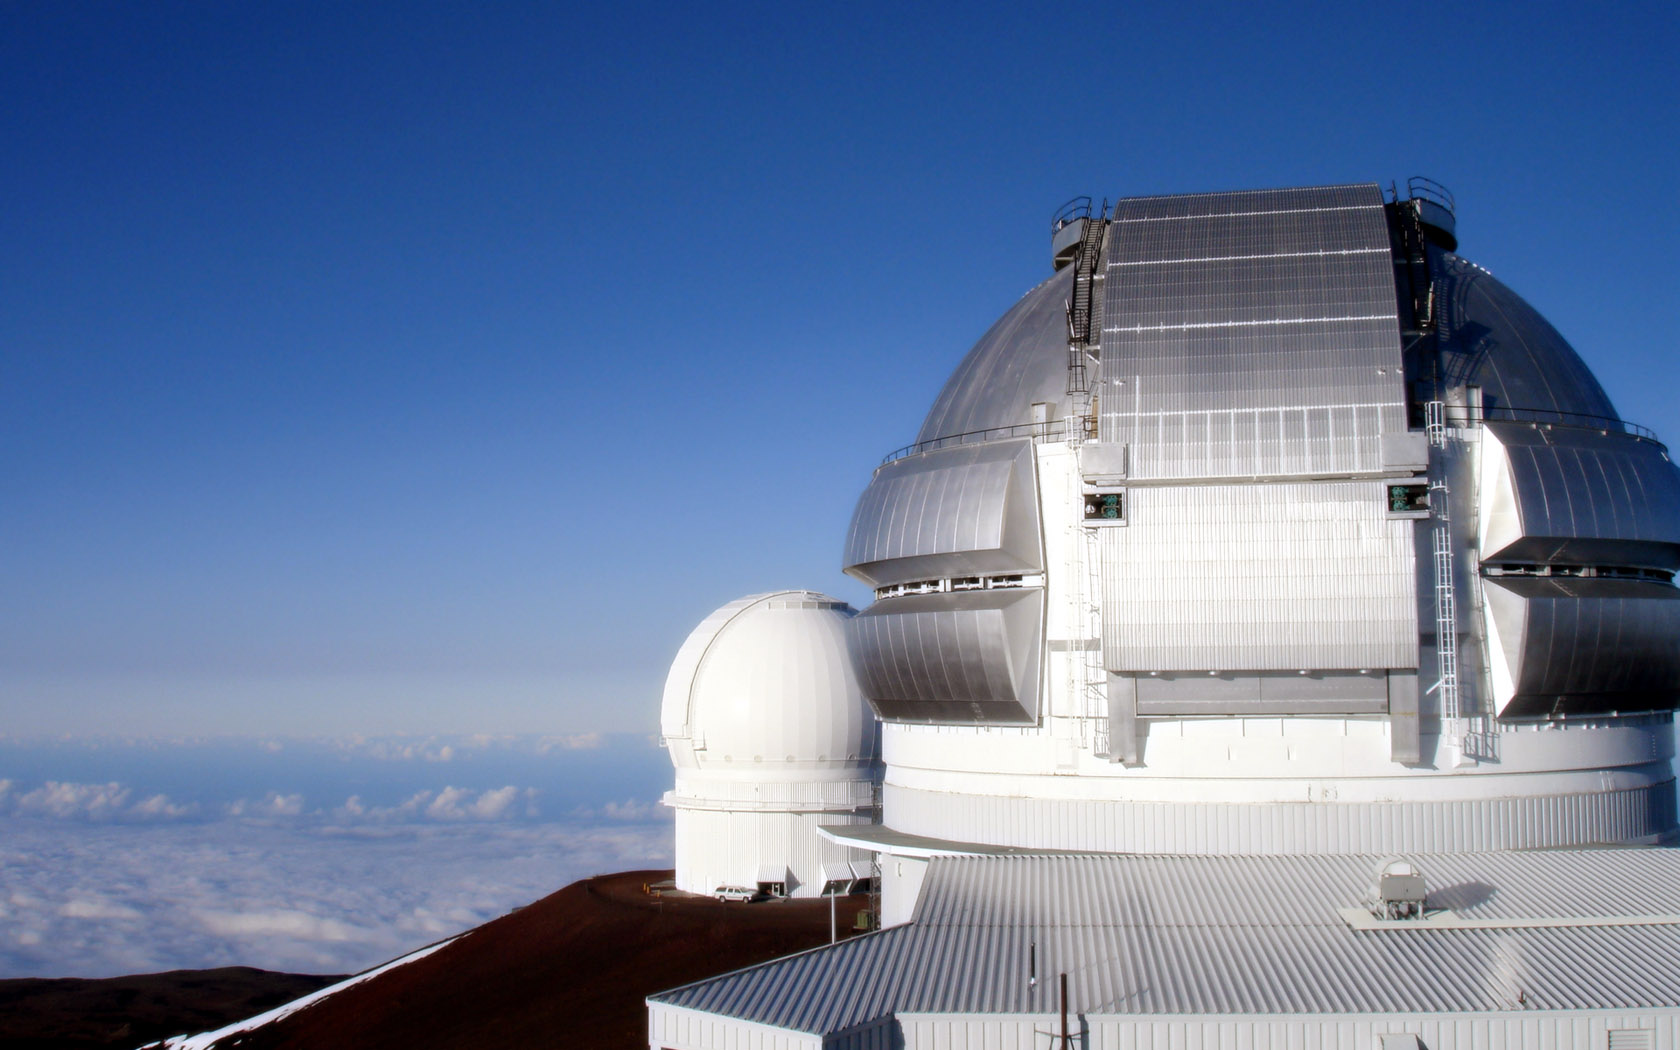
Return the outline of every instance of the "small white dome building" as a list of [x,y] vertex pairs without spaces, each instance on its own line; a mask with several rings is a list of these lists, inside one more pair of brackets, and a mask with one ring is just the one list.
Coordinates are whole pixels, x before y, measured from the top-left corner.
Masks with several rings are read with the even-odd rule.
[[724,886],[804,898],[847,888],[869,876],[870,853],[822,838],[818,826],[871,822],[880,774],[878,725],[857,681],[847,649],[846,624],[857,612],[840,600],[812,591],[783,591],[740,598],[711,613],[689,636],[674,659],[663,695],[661,731],[676,770],[675,786],[663,800],[675,810],[676,885],[683,891],[714,894]]

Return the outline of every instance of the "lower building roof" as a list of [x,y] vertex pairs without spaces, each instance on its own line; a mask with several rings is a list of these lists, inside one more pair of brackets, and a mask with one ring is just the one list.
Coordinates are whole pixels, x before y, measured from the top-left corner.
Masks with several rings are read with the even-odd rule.
[[1680,849],[1655,848],[1557,852],[1407,855],[1427,881],[1426,913],[1422,921],[1374,922],[1363,904],[1384,860],[1373,856],[970,856],[933,859],[910,923],[654,995],[648,1000],[790,1030],[828,1035],[899,1013],[1052,1014],[1060,1009],[1058,974],[1068,974],[1069,1010],[1082,1015],[1258,1015],[1428,1013],[1673,1008],[1680,999]]

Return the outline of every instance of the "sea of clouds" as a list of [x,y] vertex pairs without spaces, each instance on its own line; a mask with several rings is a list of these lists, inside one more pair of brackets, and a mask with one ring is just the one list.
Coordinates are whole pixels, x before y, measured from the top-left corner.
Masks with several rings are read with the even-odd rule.
[[236,965],[303,972],[352,973],[488,920],[593,873],[671,865],[669,812],[656,802],[671,773],[663,752],[643,736],[358,738],[340,740],[0,741],[0,977],[90,976]]

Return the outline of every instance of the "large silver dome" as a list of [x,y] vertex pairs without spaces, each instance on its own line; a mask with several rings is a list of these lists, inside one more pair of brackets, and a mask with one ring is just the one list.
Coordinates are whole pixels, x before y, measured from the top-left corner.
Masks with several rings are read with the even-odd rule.
[[[1614,405],[1575,350],[1538,311],[1482,267],[1453,253],[1429,247],[1440,305],[1441,350],[1448,370],[1460,383],[1481,386],[1487,407],[1519,408],[1615,419]],[[987,331],[961,361],[936,398],[916,436],[918,445],[1033,423],[1033,405],[1049,404],[1051,419],[1061,419],[1067,411],[1067,329],[1065,311],[1075,272],[1066,266],[1028,292]]]
[[[1680,699],[1680,474],[1656,438],[1624,422],[1574,349],[1522,298],[1458,254],[1451,212],[1429,193],[1391,201],[1369,184],[1125,199],[1057,234],[1066,266],[1024,296],[974,346],[936,399],[911,450],[879,468],[852,517],[844,563],[877,597],[848,627],[862,687],[887,726],[886,821],[896,830],[1012,845],[1136,850],[1414,848],[1580,844],[1664,835],[1674,828],[1671,713]],[[1326,803],[1278,810],[1277,801]]]

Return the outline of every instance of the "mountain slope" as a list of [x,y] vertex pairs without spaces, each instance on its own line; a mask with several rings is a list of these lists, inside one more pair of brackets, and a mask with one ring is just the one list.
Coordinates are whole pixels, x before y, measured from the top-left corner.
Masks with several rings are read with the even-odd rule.
[[102,979],[17,979],[0,981],[0,1046],[10,1050],[128,1050],[143,1041],[248,1016],[338,982],[338,977],[273,973],[241,966],[211,970],[177,971]]
[[[646,1047],[644,996],[652,992],[828,942],[830,914],[826,900],[735,904],[673,894],[657,896],[644,892],[646,883],[668,877],[670,872],[644,871],[602,876],[576,883],[531,905],[475,929],[414,960],[395,965],[268,1023],[224,1036],[213,1044],[220,1050],[380,1050],[384,1048],[456,1050],[574,1045],[632,1048]],[[866,901],[855,897],[838,901],[838,921],[843,933]]]

